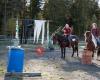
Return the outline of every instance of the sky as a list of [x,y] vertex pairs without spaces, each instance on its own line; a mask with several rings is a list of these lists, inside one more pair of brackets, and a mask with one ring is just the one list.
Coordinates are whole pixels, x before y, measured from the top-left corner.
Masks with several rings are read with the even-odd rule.
[[30,0],[25,0],[27,1],[27,5],[26,3],[27,7],[30,3]]
[[98,4],[100,8],[100,0],[99,0]]
[[26,0],[28,2],[31,0]]

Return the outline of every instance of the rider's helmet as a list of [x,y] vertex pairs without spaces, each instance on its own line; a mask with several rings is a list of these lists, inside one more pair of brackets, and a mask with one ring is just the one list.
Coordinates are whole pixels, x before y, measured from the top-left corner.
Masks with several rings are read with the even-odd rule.
[[97,28],[97,24],[96,23],[92,23],[92,29],[96,29]]
[[67,24],[64,26],[67,28],[69,28],[69,25]]

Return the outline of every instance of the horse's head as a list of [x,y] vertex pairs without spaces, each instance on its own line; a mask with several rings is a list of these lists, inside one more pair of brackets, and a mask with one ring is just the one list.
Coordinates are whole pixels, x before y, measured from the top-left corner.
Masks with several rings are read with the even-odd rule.
[[55,34],[52,36],[53,44],[56,44],[57,40],[57,35]]
[[55,43],[60,42],[62,41],[62,35],[58,34],[55,34],[52,36],[53,44],[57,44]]
[[87,42],[91,42],[92,40],[92,35],[90,31],[86,31],[84,35],[85,37],[85,41]]
[[90,31],[86,31],[85,34],[86,37],[90,37],[91,36],[91,32]]

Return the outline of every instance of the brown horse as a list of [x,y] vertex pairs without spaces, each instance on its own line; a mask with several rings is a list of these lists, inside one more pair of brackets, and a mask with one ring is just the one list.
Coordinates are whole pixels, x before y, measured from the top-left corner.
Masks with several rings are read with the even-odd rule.
[[[67,39],[63,36],[58,34],[55,34],[53,37],[53,43],[55,44],[57,41],[61,49],[61,58],[65,59],[65,52],[66,54],[65,50],[66,52],[66,47],[69,47],[69,43],[68,39],[66,40]],[[77,57],[78,55],[78,44],[79,40],[77,36],[76,35],[72,35],[71,38],[71,46],[73,50],[72,56],[73,58],[74,53],[77,52]]]
[[86,31],[84,36],[85,36],[86,48],[86,49],[94,52],[95,48],[95,46],[92,40],[92,35],[90,31]]
[[99,59],[100,53],[100,45],[97,44],[97,49],[95,46],[93,41],[92,40],[92,35],[90,31],[86,31],[85,34],[85,39],[86,45],[86,49],[93,52],[92,57],[94,57],[94,51],[97,50],[97,60],[99,60],[98,57]]

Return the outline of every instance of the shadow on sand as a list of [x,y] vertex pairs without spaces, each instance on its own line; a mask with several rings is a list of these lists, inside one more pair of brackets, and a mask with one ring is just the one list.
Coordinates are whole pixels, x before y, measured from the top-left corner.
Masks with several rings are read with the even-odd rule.
[[93,63],[94,64],[88,64],[90,65],[84,64],[82,64],[79,59],[79,61],[70,61],[66,59],[65,62],[66,60],[66,65],[64,65],[63,64],[62,69],[64,69],[64,71],[69,72],[78,71],[76,70],[84,71],[88,74],[89,74],[99,79],[100,79],[100,66]]

